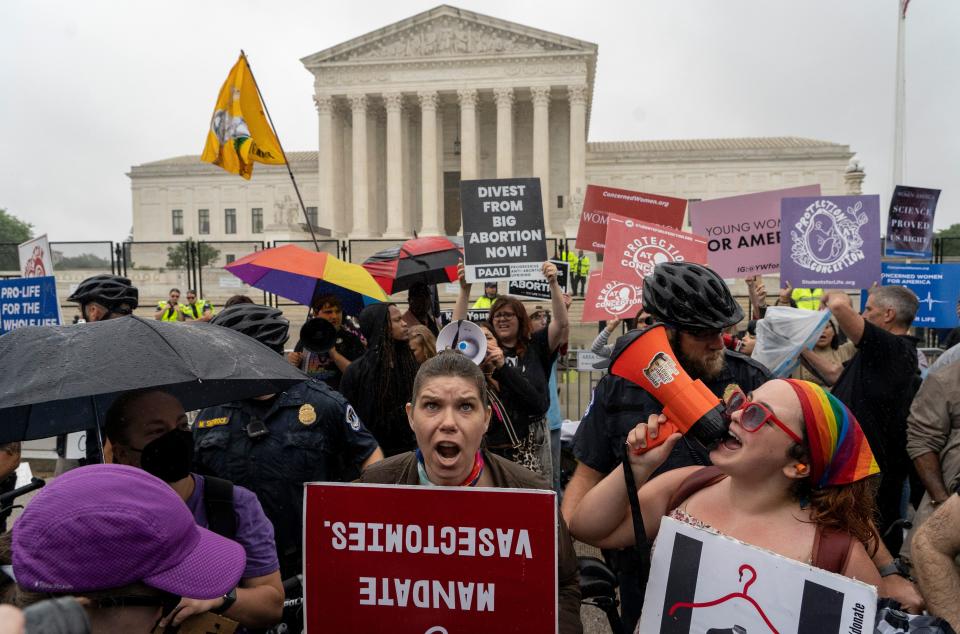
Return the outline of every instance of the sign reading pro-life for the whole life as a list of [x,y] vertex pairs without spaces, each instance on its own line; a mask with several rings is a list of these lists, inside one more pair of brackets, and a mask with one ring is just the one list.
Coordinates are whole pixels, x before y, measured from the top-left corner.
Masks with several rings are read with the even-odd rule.
[[59,306],[56,290],[56,280],[52,275],[43,277],[21,278],[0,281],[0,336],[21,327],[34,326],[60,325],[61,321]]
[[464,263],[467,282],[527,279],[541,278],[541,265],[547,258],[540,182],[537,178],[462,180],[460,184],[464,240]]
[[393,485],[318,483],[305,486],[304,569],[305,622],[309,632],[375,632],[452,634],[491,632],[503,633],[555,633],[558,627],[556,501],[553,492],[531,490]]

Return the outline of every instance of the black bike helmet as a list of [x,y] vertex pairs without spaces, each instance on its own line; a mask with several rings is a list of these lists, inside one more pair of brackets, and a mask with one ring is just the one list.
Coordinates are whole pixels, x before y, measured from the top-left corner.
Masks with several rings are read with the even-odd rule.
[[644,278],[643,291],[643,305],[647,312],[668,325],[686,329],[722,329],[737,323],[743,319],[743,311],[731,294],[723,280],[712,270],[699,264],[684,262],[667,262],[657,264],[652,273]]
[[128,278],[108,274],[104,274],[88,278],[82,281],[74,292],[68,297],[67,301],[81,304],[94,303],[100,304],[112,312],[122,314],[130,314],[132,310],[138,307],[139,299],[138,289],[134,287]]
[[212,319],[210,323],[240,332],[281,353],[284,349],[284,343],[288,340],[289,322],[278,309],[256,304],[248,304],[244,303],[231,306],[223,310]]

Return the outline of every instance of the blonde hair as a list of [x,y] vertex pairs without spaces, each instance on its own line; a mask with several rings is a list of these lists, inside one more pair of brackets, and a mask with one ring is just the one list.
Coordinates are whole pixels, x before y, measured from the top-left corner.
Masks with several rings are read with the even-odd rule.
[[416,338],[420,338],[426,355],[426,361],[437,355],[436,344],[436,338],[430,330],[426,326],[420,325],[416,325],[408,329],[409,336],[409,340],[412,341]]

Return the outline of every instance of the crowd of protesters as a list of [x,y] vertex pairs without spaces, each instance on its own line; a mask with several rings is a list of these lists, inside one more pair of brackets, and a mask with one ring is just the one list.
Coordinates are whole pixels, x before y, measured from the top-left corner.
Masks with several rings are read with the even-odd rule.
[[[553,489],[563,500],[557,521],[559,630],[581,632],[574,538],[599,547],[618,578],[624,631],[633,631],[639,621],[649,569],[644,566],[663,516],[725,534],[777,554],[867,582],[911,612],[927,611],[960,628],[960,374],[960,361],[927,366],[911,329],[919,300],[904,286],[871,288],[863,312],[855,311],[848,294],[822,289],[781,289],[774,304],[832,313],[822,332],[791,377],[779,379],[751,356],[768,301],[762,279],[749,279],[749,316],[714,271],[692,263],[661,263],[644,282],[642,309],[629,319],[604,323],[590,348],[601,357],[617,359],[650,326],[662,323],[678,364],[722,401],[729,430],[711,447],[677,433],[650,451],[640,453],[667,421],[656,397],[626,378],[606,373],[597,383],[571,446],[577,467],[561,489],[558,366],[569,346],[571,298],[560,288],[554,263],[541,267],[551,293],[549,307],[528,312],[524,302],[487,283],[472,307],[490,310],[481,327],[487,350],[480,360],[436,349],[440,323],[434,291],[422,283],[410,288],[407,309],[381,302],[348,317],[337,295],[318,296],[292,349],[289,322],[279,310],[237,295],[218,311],[190,289],[182,305],[178,288],[156,306],[156,320],[208,322],[252,337],[302,370],[309,379],[281,392],[209,407],[189,415],[176,398],[160,389],[128,392],[116,399],[105,416],[104,447],[89,447],[86,465],[60,474],[28,503],[10,531],[0,537],[0,597],[0,633],[20,631],[39,606],[80,614],[93,632],[147,632],[204,613],[224,615],[251,632],[298,624],[284,608],[286,581],[303,574],[303,483],[318,481]],[[125,318],[138,307],[138,292],[125,277],[99,276],[83,281],[72,296],[86,322]],[[19,444],[0,445],[0,493],[10,489],[20,456]],[[466,319],[472,293],[461,264],[453,320]],[[577,261],[580,292],[590,264]]]

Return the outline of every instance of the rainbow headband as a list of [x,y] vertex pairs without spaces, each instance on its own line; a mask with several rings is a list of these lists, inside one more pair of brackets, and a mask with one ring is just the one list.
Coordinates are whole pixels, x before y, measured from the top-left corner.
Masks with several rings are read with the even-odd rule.
[[811,457],[811,481],[816,489],[851,483],[879,473],[880,469],[861,427],[853,414],[841,401],[818,385],[807,381],[787,379],[787,383],[793,388],[800,400]]

